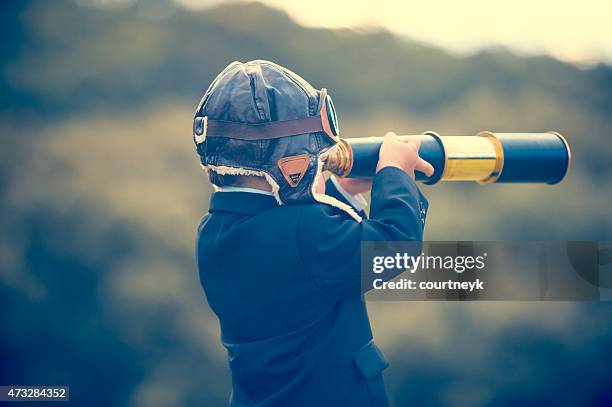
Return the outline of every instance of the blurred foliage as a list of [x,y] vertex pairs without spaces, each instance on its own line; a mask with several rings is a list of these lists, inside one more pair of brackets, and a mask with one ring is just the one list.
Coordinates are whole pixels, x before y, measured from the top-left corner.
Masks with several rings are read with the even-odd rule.
[[[205,304],[193,262],[193,243],[197,221],[206,211],[210,188],[200,171],[191,140],[191,115],[199,98],[217,72],[233,60],[271,59],[300,73],[314,85],[332,90],[344,136],[378,135],[390,130],[407,134],[432,129],[444,134],[473,134],[479,130],[518,131],[558,130],[569,137],[575,161],[569,178],[557,186],[447,184],[423,188],[431,203],[427,240],[578,239],[612,240],[611,186],[612,68],[603,65],[584,70],[547,57],[520,57],[506,50],[487,50],[463,59],[434,47],[400,39],[383,30],[331,30],[300,27],[283,13],[258,4],[233,4],[200,11],[182,9],[163,1],[128,1],[124,7],[97,8],[69,1],[3,1],[0,16],[0,214],[0,384],[70,384],[75,405],[183,406],[224,404],[229,394],[229,376],[215,318]],[[580,404],[603,405],[611,399],[610,304],[531,304],[371,303],[370,308],[376,336],[392,363],[386,375],[395,405],[453,405]]]

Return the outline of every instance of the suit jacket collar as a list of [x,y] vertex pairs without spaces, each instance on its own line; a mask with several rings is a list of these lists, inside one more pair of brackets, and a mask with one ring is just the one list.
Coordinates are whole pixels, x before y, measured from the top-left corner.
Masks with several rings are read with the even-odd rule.
[[279,206],[276,200],[273,196],[261,194],[257,194],[248,192],[215,192],[211,195],[209,212],[231,212],[249,215],[253,215],[275,207]]

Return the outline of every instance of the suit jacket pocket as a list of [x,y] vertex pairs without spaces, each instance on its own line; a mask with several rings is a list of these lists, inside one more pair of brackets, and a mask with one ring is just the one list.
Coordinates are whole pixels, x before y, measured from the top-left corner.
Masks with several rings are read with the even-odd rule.
[[390,365],[376,344],[372,340],[356,351],[353,355],[353,359],[360,373],[369,380],[375,377],[383,370]]

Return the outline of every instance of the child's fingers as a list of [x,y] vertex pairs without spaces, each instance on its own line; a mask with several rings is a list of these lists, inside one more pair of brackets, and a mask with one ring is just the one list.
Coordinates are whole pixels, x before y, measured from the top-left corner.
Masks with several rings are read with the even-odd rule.
[[435,170],[433,166],[430,163],[419,157],[417,161],[417,165],[416,165],[415,169],[422,172],[429,177],[430,177],[434,174]]
[[414,146],[417,152],[419,151],[421,144],[421,140],[416,138],[408,138],[405,142],[409,144],[414,144]]
[[396,133],[392,132],[387,132],[384,137],[384,141],[393,141],[397,140],[397,136]]

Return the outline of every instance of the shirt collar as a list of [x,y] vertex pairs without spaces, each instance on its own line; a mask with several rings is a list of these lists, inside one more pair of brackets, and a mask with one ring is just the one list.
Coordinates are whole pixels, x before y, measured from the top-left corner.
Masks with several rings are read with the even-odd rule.
[[264,191],[259,189],[254,188],[242,187],[236,187],[227,186],[223,187],[219,187],[217,188],[217,192],[245,192],[265,195],[274,196],[273,192],[268,191]]
[[226,192],[214,192],[211,196],[209,210],[211,212],[230,212],[253,215],[279,206],[275,198],[272,194],[263,193],[256,193],[240,191],[233,191],[232,193]]

